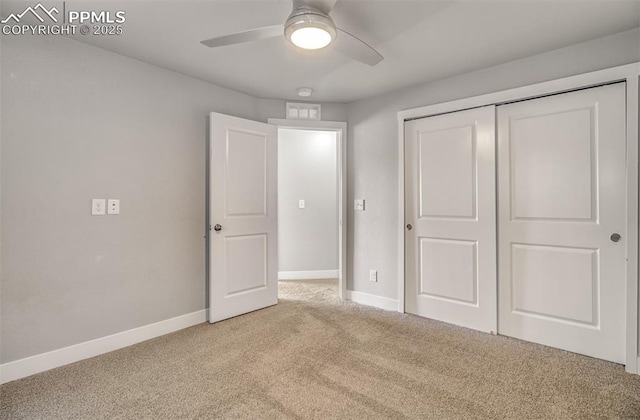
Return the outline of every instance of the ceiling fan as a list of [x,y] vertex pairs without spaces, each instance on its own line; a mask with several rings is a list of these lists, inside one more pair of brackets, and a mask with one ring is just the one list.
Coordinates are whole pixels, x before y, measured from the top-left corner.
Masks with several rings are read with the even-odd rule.
[[329,14],[337,0],[293,0],[293,10],[284,24],[267,26],[205,40],[200,42],[211,48],[283,36],[290,42],[297,47],[309,50],[316,50],[329,46],[353,59],[372,66],[383,60],[383,56],[365,42],[336,26]]

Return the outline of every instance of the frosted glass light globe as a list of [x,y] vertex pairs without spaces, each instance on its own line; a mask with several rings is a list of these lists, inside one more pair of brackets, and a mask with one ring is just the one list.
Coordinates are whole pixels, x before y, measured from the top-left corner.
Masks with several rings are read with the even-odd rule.
[[300,48],[312,50],[324,48],[331,43],[332,39],[331,35],[324,29],[316,27],[301,27],[293,32],[291,35],[291,42]]

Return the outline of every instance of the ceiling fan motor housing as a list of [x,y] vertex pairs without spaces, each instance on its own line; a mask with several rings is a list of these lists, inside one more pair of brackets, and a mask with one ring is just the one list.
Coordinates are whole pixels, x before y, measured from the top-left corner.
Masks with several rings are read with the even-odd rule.
[[291,43],[291,36],[296,30],[309,27],[322,29],[328,33],[331,37],[331,42],[335,41],[337,34],[336,26],[330,16],[323,12],[311,7],[301,7],[294,10],[288,18],[285,24],[285,36]]

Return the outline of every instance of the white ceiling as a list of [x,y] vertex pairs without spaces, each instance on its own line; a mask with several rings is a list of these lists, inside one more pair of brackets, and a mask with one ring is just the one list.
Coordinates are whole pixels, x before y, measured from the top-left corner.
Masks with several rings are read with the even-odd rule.
[[[300,52],[282,37],[212,49],[199,44],[201,40],[256,27],[283,23],[291,10],[290,0],[231,1],[77,1],[66,1],[66,10],[123,10],[127,13],[123,36],[75,35],[76,39],[114,52],[262,98],[296,99],[296,87],[312,87],[315,93],[310,99],[317,101],[348,102],[393,90],[476,70],[630,29],[640,26],[640,1],[504,1],[417,1],[339,0],[331,13],[337,25],[368,42],[384,56],[385,60],[373,68],[352,60],[330,49],[312,52]],[[25,2],[3,2],[1,14],[3,18],[11,12],[24,10]]]

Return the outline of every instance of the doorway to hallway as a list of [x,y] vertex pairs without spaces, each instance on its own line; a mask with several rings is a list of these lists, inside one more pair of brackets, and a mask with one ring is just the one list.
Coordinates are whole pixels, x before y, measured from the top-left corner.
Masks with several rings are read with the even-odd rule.
[[295,288],[293,282],[321,283],[339,296],[341,288],[342,221],[341,150],[341,138],[342,130],[299,127],[280,127],[278,131],[278,277],[283,295],[292,292]]

